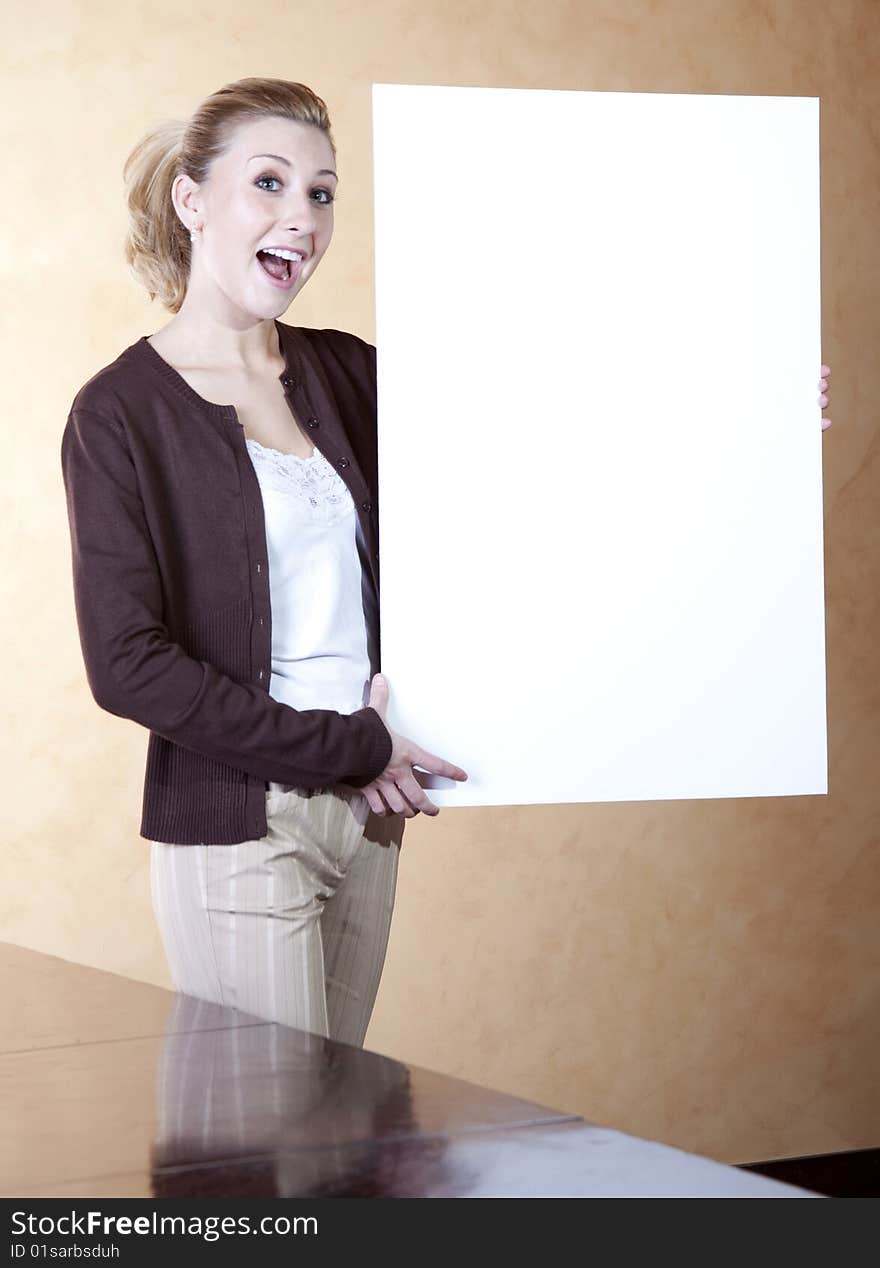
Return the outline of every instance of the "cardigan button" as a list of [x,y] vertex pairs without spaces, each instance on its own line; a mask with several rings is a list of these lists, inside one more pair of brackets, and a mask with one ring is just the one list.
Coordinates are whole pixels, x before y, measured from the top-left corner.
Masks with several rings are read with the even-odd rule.
[[311,415],[307,420],[307,425],[310,429],[314,429],[319,427],[319,422],[317,418]]
[[346,457],[339,457],[337,465],[341,468],[345,468],[349,466],[351,461]]
[[360,505],[362,510],[368,513],[372,510],[372,505],[369,501],[365,501]]
[[282,384],[286,387],[290,387],[294,388],[298,385],[296,379],[292,376],[288,375],[284,375],[281,380]]

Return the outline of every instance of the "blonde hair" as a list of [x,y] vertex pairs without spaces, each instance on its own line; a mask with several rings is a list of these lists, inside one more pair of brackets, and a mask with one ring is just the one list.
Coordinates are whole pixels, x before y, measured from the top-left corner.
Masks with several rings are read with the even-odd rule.
[[179,311],[187,289],[191,259],[190,234],[175,211],[171,195],[172,183],[179,174],[188,174],[197,184],[206,180],[214,160],[226,150],[239,123],[270,115],[312,125],[323,131],[336,155],[326,103],[303,84],[280,79],[251,77],[225,85],[200,103],[189,121],[166,120],[150,128],[127,156],[123,170],[129,224],[124,247],[124,258],[136,279],[173,314]]

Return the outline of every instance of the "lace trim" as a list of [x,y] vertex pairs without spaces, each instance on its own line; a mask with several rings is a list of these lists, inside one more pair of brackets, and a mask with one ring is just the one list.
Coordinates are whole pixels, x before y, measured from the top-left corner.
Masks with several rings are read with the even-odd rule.
[[247,436],[246,443],[261,484],[293,497],[316,517],[330,523],[340,520],[353,510],[353,500],[345,483],[317,447],[309,458],[284,453],[263,445]]

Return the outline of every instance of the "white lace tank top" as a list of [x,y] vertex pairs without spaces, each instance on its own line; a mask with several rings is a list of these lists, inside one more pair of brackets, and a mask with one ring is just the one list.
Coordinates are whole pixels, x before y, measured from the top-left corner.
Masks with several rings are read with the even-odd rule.
[[369,634],[376,601],[365,558],[363,538],[351,494],[340,476],[316,447],[311,457],[303,458],[271,449],[248,437],[245,442],[261,488],[266,529],[271,618],[271,670],[269,695],[297,709],[326,708],[349,714],[368,703],[373,651]]

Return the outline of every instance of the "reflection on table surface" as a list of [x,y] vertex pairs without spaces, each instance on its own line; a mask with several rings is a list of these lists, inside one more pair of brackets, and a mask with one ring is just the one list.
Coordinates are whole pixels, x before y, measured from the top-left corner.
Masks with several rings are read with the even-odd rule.
[[6,944],[0,944],[0,974],[6,1006],[0,1028],[0,1064],[6,1132],[0,1167],[0,1193],[7,1196],[171,1197],[658,1196],[815,1196],[800,1189],[587,1122],[580,1117],[181,994]]

